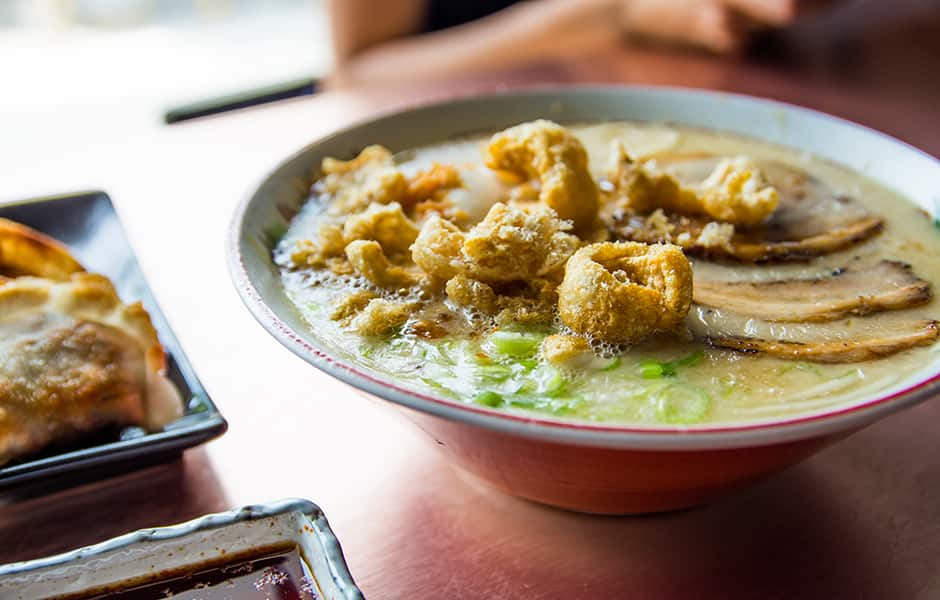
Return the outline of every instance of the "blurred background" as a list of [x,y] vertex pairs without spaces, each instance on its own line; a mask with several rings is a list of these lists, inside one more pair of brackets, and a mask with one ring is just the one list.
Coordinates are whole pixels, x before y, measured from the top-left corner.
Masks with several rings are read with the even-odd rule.
[[0,0],[0,71],[3,93],[0,102],[0,131],[25,130],[51,144],[66,131],[78,136],[101,136],[113,131],[128,132],[160,122],[172,108],[268,86],[300,85],[331,68],[331,51],[324,9],[318,0]]
[[[38,159],[49,144],[80,146],[93,138],[124,138],[168,122],[250,102],[313,93],[334,68],[334,42],[345,64],[359,60],[363,52],[371,56],[403,36],[399,30],[376,34],[373,10],[409,5],[414,2],[368,0],[179,0],[0,0],[0,134],[7,151],[30,152]],[[930,109],[940,98],[940,83],[933,73],[940,62],[940,0],[840,0],[812,3],[816,9],[773,27],[755,28],[734,51],[647,31],[631,31],[615,40],[639,57],[651,51],[682,54],[690,59],[684,72],[658,73],[654,62],[607,61],[582,67],[576,79],[680,84],[724,88],[722,77],[733,77],[733,71],[721,71],[717,64],[743,65],[785,77],[822,81],[841,93],[861,94]],[[373,84],[394,84],[397,79],[444,79],[472,75],[473,68],[456,65],[454,53],[435,53],[433,67],[419,61],[415,69],[379,70]],[[565,79],[550,67],[559,60],[548,48],[513,57],[504,52],[505,65],[488,63],[476,70],[535,69],[529,79]],[[329,7],[347,13],[339,28],[367,31],[352,44],[331,38]],[[597,51],[597,44],[583,41],[565,46],[564,53],[573,60]],[[672,0],[658,5],[700,7],[720,0]],[[345,88],[370,84],[370,75],[342,81]],[[560,5],[560,0],[539,0],[523,4]],[[500,2],[478,2],[478,6],[500,7]],[[446,7],[447,1],[426,3]],[[633,0],[652,5],[656,0]],[[743,0],[724,0],[735,6]],[[574,0],[569,6],[592,0]]]

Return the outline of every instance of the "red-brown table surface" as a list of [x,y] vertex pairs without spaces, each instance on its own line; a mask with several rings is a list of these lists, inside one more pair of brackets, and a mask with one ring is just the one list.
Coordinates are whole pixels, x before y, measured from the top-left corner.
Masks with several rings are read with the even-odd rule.
[[46,161],[17,163],[14,149],[0,157],[15,168],[0,186],[0,199],[97,185],[112,194],[158,299],[212,396],[231,423],[228,434],[175,462],[41,496],[0,502],[0,562],[29,559],[94,542],[137,528],[174,523],[209,512],[287,496],[307,497],[323,506],[343,546],[352,573],[368,598],[637,598],[738,597],[763,598],[939,598],[940,587],[940,402],[934,400],[889,418],[824,451],[800,465],[713,505],[672,514],[626,518],[594,517],[555,510],[501,495],[453,470],[422,436],[392,410],[368,401],[290,354],[256,325],[236,296],[225,269],[224,242],[232,209],[270,167],[308,141],[368,115],[436,97],[533,83],[614,82],[688,85],[762,95],[822,109],[886,131],[936,154],[940,153],[934,82],[917,93],[883,93],[863,84],[837,85],[832,78],[800,76],[742,63],[648,51],[613,51],[587,59],[458,81],[390,90],[335,92],[131,136]]

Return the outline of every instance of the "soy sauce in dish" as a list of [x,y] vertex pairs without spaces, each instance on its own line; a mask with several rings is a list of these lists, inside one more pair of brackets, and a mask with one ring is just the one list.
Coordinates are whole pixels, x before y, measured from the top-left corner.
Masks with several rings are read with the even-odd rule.
[[100,589],[81,594],[62,597],[71,600],[155,600],[159,599],[182,600],[319,600],[321,596],[312,573],[296,547],[275,549],[262,554],[253,554],[211,566],[200,566],[191,572],[181,571],[158,575],[153,579],[121,583],[110,589]]

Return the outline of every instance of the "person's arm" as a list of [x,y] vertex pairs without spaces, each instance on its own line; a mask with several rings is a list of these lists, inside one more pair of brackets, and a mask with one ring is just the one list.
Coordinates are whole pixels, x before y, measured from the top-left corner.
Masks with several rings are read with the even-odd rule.
[[391,0],[384,2],[365,0],[329,0],[329,7],[337,69],[329,83],[337,86],[425,79],[484,70],[493,67],[506,68],[522,63],[584,53],[617,43],[621,35],[620,16],[622,0],[540,0],[536,2],[524,2],[470,23],[433,33],[418,35],[424,14],[425,2],[421,0]]
[[631,32],[662,40],[683,43],[722,53],[736,51],[756,30],[789,24],[796,16],[798,11],[808,4],[807,0],[623,0],[623,11],[624,27]]
[[337,68],[328,83],[335,86],[431,79],[496,68],[508,68],[521,63],[550,60],[589,53],[618,42],[626,30],[662,39],[681,42],[720,52],[734,51],[757,29],[788,24],[805,5],[828,0],[540,0],[523,2],[474,22],[432,33],[419,35],[427,0],[328,0]]

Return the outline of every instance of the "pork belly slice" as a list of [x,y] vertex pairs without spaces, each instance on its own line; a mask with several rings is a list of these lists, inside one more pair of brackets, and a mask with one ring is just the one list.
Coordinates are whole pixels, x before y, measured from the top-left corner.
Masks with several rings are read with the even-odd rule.
[[924,319],[906,320],[899,318],[882,319],[875,317],[842,320],[823,323],[789,323],[769,321],[724,310],[697,305],[693,307],[685,322],[694,336],[712,346],[745,352],[762,353],[786,359],[830,363],[858,362],[888,356],[904,350],[933,343],[940,337],[940,328],[937,321]]
[[883,311],[909,308],[928,302],[932,296],[930,283],[916,276],[909,265],[897,261],[883,260],[873,265],[854,265],[841,268],[819,277],[803,279],[779,279],[759,282],[743,281],[736,282],[696,279],[694,287],[694,301],[699,304],[773,321],[796,322],[808,322],[829,321],[852,315],[859,316]]

